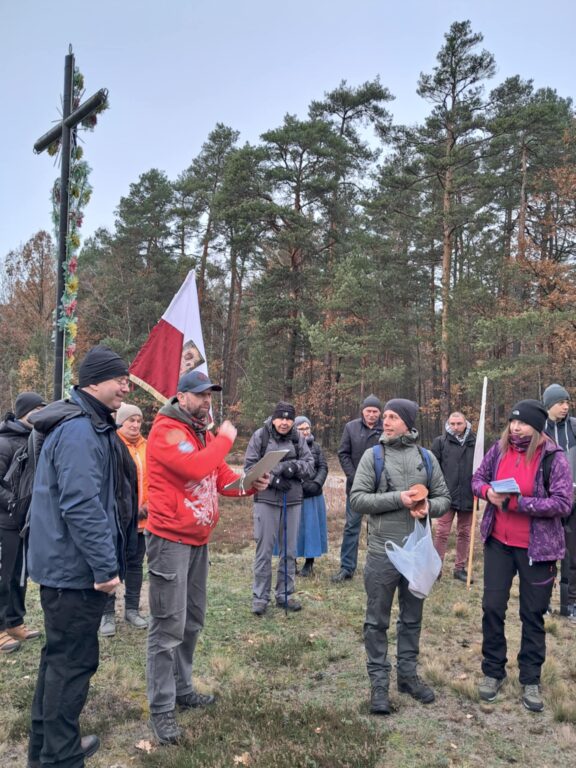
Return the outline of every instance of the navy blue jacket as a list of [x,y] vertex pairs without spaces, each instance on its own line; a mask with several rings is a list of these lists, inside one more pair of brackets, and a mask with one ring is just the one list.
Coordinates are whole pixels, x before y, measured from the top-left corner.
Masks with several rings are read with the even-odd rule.
[[[47,433],[38,462],[31,504],[28,562],[30,576],[35,582],[49,587],[77,589],[93,588],[94,583],[103,583],[119,575],[117,508],[115,494],[115,460],[112,440],[116,440],[114,427],[89,408],[74,391],[69,402],[58,401],[47,406],[30,420],[38,431]],[[62,409],[68,407],[69,414],[62,421]]]

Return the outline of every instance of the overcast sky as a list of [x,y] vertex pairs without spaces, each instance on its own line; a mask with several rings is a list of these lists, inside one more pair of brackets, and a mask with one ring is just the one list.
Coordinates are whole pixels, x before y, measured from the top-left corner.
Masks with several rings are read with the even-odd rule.
[[536,87],[551,86],[562,96],[574,96],[576,4],[573,0],[395,0],[169,0],[74,0],[0,0],[0,92],[2,106],[0,124],[0,258],[44,227],[52,233],[50,190],[59,170],[47,154],[33,155],[32,145],[58,119],[63,82],[64,58],[72,43],[77,65],[85,76],[86,97],[103,87],[108,88],[111,109],[102,115],[94,133],[83,133],[85,157],[93,169],[90,179],[95,191],[86,211],[83,238],[100,226],[113,227],[115,207],[142,173],[157,167],[174,180],[190,163],[218,121],[241,131],[241,141],[257,142],[260,133],[279,126],[287,112],[305,119],[309,103],[346,79],[352,87],[379,76],[396,98],[389,106],[397,123],[421,122],[431,107],[415,94],[419,73],[430,72],[451,22],[471,19],[473,31],[484,34],[484,47],[495,55],[498,70],[491,86],[514,74],[533,79]]

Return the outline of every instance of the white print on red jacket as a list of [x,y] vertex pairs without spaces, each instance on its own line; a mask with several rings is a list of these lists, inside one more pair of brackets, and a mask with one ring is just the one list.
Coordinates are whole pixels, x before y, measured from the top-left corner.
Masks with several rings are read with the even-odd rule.
[[189,494],[193,498],[184,498],[184,506],[191,511],[198,525],[205,526],[212,528],[216,525],[217,521],[215,503],[217,496],[217,490],[216,473],[212,473],[198,482],[190,482],[185,485],[185,492]]

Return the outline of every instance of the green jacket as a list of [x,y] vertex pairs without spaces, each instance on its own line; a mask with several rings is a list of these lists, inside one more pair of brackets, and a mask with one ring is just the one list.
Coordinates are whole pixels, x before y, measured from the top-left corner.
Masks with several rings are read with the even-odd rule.
[[[353,512],[369,515],[368,532],[368,550],[374,552],[385,552],[384,542],[390,540],[400,544],[414,529],[415,519],[400,500],[400,494],[416,483],[427,485],[427,474],[418,446],[418,432],[414,429],[409,433],[397,438],[389,438],[384,435],[379,440],[384,447],[385,465],[378,489],[375,491],[375,480],[374,457],[372,449],[367,450],[363,455],[358,466],[350,495],[350,504]],[[429,487],[429,514],[431,518],[442,516],[450,509],[451,498],[443,474],[435,456],[430,453],[432,465],[432,475]]]

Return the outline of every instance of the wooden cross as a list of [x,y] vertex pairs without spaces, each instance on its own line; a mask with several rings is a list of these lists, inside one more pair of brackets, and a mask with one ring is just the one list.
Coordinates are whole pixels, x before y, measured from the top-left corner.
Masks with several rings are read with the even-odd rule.
[[60,399],[63,395],[62,388],[64,360],[64,329],[59,327],[58,319],[65,287],[64,265],[66,261],[68,230],[70,166],[72,134],[77,125],[104,105],[107,101],[108,93],[107,89],[101,89],[72,111],[73,100],[74,57],[71,44],[65,60],[62,120],[34,143],[34,150],[38,155],[56,142],[61,141],[60,215],[59,220],[57,278],[57,303],[55,339],[54,399]]

